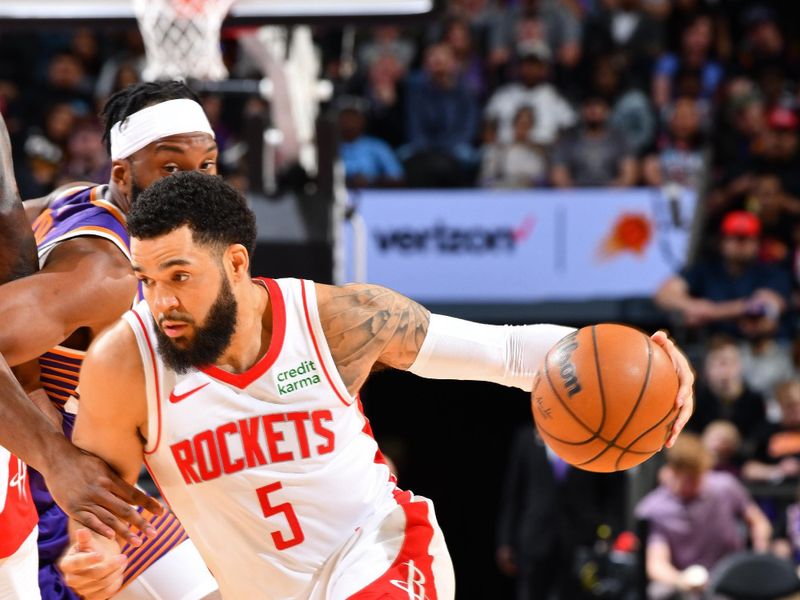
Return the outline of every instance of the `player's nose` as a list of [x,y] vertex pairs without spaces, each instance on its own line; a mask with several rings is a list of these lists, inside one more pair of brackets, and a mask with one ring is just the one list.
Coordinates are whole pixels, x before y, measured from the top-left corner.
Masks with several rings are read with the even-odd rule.
[[179,306],[179,301],[175,295],[175,294],[168,290],[162,288],[161,290],[156,290],[154,301],[156,311],[162,313],[173,310]]

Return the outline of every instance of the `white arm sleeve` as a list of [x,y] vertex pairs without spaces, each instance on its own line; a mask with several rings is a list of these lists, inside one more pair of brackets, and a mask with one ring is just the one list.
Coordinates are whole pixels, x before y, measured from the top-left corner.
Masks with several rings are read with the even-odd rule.
[[426,337],[414,362],[408,370],[424,378],[487,381],[531,391],[535,374],[549,349],[565,336],[574,331],[573,328],[547,324],[516,326],[501,326],[481,324],[432,313]]

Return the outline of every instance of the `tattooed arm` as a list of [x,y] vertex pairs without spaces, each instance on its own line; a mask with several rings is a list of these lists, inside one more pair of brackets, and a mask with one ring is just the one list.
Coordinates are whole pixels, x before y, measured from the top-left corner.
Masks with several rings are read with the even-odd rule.
[[[417,303],[394,291],[376,285],[356,284],[339,287],[316,284],[317,300],[322,328],[338,370],[350,394],[356,394],[375,366],[380,365],[406,370],[427,378],[486,381],[530,391],[534,376],[550,348],[574,329],[548,324],[513,326],[486,325],[433,314]],[[664,348],[671,357],[680,381],[676,404],[681,410],[667,445],[671,446],[693,411],[693,375],[687,359],[663,332],[657,332],[652,339]]]
[[363,384],[376,364],[406,370],[413,364],[426,336],[431,314],[421,305],[398,293],[380,286],[365,284],[353,284],[341,287],[315,284],[321,323],[331,352],[340,374],[350,393],[355,394]]

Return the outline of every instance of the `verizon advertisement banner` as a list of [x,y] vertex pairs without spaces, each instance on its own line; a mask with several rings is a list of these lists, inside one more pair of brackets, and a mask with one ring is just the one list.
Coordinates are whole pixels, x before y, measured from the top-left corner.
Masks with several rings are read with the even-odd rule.
[[684,264],[688,247],[689,231],[696,200],[693,192],[681,189],[667,195],[659,189],[641,188],[628,190],[603,189],[512,191],[462,190],[368,190],[350,194],[350,199],[365,227],[345,227],[347,279],[354,282],[357,272],[357,247],[365,248],[366,281],[386,285],[422,302],[463,303],[520,303],[538,301],[605,299],[651,296],[663,280]]

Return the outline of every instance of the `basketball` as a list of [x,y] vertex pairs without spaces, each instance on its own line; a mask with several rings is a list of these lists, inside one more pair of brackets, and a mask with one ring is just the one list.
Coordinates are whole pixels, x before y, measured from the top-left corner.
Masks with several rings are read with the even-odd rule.
[[616,324],[601,324],[580,329],[559,341],[548,353],[535,379],[532,394],[532,409],[537,428],[547,445],[564,460],[574,466],[588,471],[609,472],[629,469],[661,450],[668,437],[678,412],[675,403],[679,383],[673,364],[665,351],[645,334],[634,328]]

